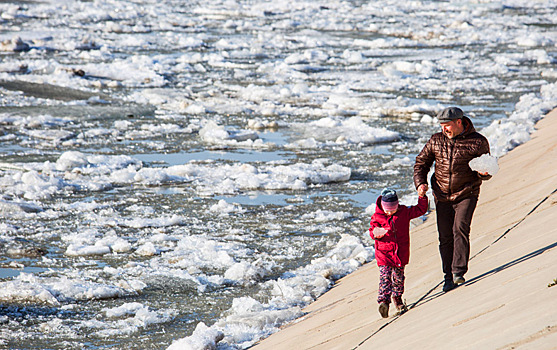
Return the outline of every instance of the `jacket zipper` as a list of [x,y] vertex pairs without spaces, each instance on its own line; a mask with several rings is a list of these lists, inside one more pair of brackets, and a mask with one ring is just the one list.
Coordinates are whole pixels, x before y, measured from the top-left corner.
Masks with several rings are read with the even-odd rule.
[[454,148],[455,140],[451,139],[449,141],[450,150],[449,167],[449,175],[448,194],[449,201],[452,194],[451,188],[452,190],[452,178],[453,168]]
[[390,220],[391,225],[394,235],[395,252],[394,252],[397,259],[399,259],[398,267],[402,266],[401,265],[400,259],[398,256],[398,243],[397,232],[394,221],[394,216],[391,216]]

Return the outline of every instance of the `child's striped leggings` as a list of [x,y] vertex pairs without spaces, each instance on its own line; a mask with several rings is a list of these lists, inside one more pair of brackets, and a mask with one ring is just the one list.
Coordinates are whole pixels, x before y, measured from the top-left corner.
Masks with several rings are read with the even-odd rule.
[[379,266],[380,273],[379,284],[378,299],[378,303],[385,302],[388,304],[391,302],[391,296],[395,298],[400,298],[404,291],[404,282],[405,278],[404,271],[404,267],[383,266]]

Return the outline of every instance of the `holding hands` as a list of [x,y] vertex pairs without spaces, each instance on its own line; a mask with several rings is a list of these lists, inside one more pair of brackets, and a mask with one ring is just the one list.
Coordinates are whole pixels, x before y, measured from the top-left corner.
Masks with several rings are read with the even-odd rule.
[[418,194],[421,197],[425,197],[428,189],[428,185],[426,184],[422,184],[417,188]]

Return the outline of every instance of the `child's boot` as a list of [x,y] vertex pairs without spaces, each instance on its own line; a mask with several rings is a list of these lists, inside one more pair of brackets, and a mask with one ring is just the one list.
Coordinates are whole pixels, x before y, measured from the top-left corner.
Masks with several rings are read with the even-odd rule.
[[395,315],[400,315],[408,311],[408,309],[401,296],[394,296],[392,297],[396,312]]
[[389,307],[389,303],[388,303],[384,301],[379,304],[379,312],[383,318],[387,318],[388,317]]

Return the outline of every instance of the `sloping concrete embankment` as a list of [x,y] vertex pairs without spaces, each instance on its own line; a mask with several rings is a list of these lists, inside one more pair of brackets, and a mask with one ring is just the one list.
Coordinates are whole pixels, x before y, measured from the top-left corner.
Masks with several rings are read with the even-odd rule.
[[377,310],[378,269],[374,261],[365,265],[355,272],[337,282],[334,287],[305,309],[306,316],[255,345],[252,349],[359,349],[557,349],[557,285],[552,286],[557,278],[557,111],[554,110],[537,124],[537,129],[530,141],[514,149],[499,160],[500,171],[490,180],[483,184],[471,231],[471,259],[466,283],[447,293],[441,292],[442,276],[434,211],[424,224],[412,230],[411,258],[406,270],[406,291],[404,295],[410,310],[402,316],[382,319]]

